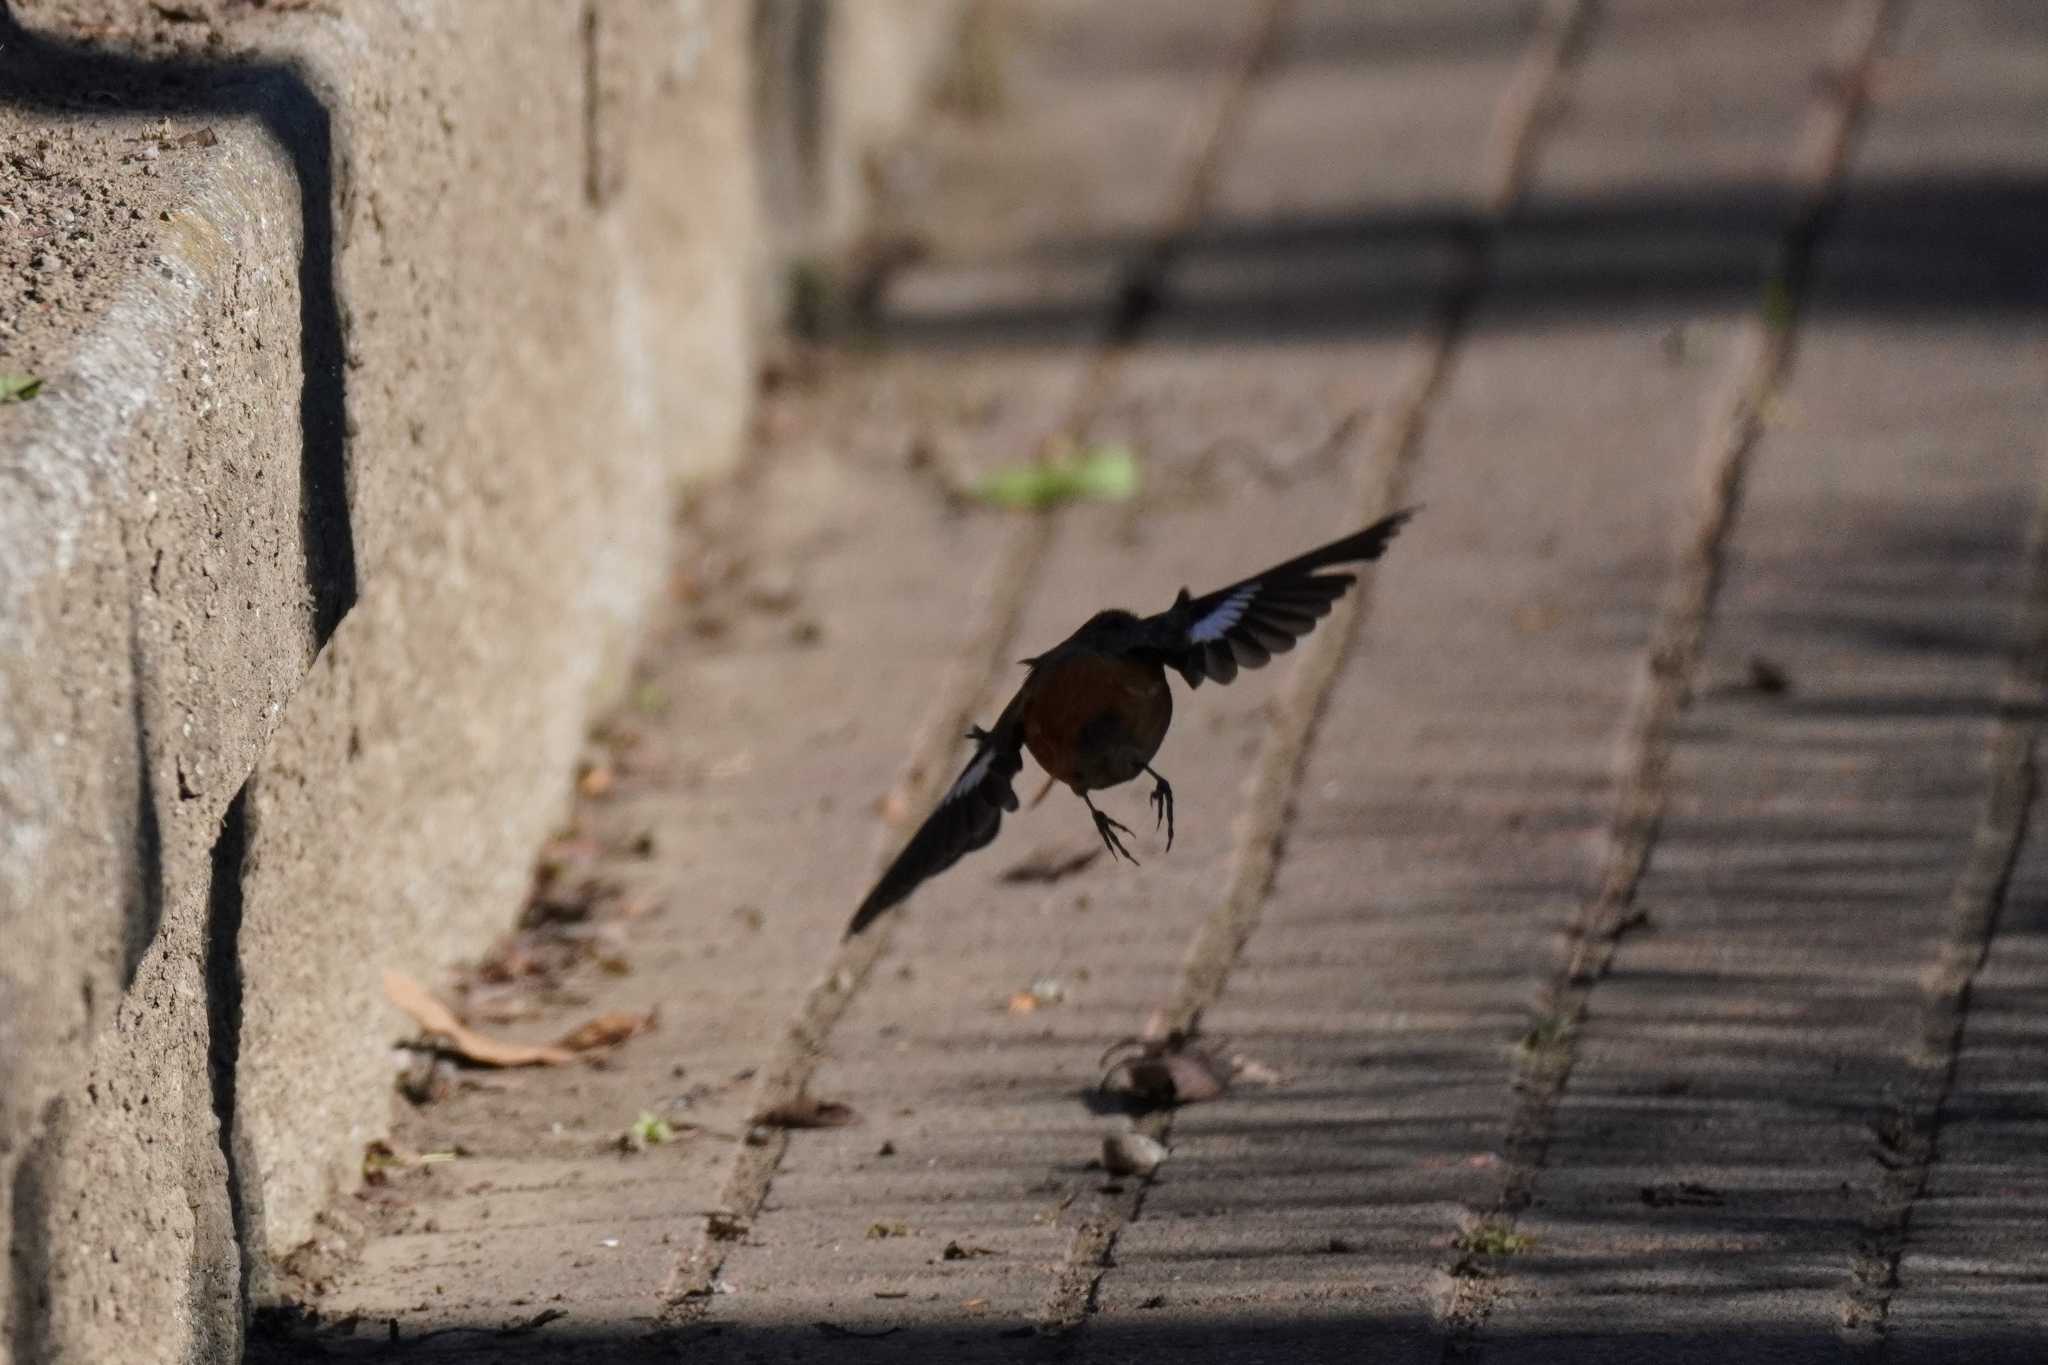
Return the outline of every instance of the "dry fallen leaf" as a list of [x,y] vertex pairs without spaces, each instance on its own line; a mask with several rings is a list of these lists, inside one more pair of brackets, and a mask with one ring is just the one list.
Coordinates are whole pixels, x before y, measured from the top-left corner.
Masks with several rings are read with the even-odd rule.
[[378,1138],[366,1145],[361,1167],[364,1182],[371,1185],[383,1185],[389,1182],[389,1173],[395,1170],[415,1169],[456,1160],[461,1153],[459,1149],[418,1153],[403,1151]]
[[1257,1059],[1234,1053],[1230,1059],[1233,1069],[1232,1081],[1265,1086],[1278,1086],[1287,1083],[1285,1074]]
[[714,1240],[729,1241],[742,1239],[751,1232],[751,1220],[747,1215],[723,1211],[713,1211],[707,1217],[707,1232]]
[[1042,976],[1033,980],[1025,991],[1018,992],[1010,996],[1005,1006],[1010,1013],[1019,1015],[1032,1013],[1041,1008],[1056,1004],[1065,999],[1066,985],[1056,977]]
[[535,1332],[557,1320],[569,1316],[566,1309],[550,1308],[505,1327],[497,1329],[495,1336],[502,1338],[517,1337]]
[[561,1047],[510,1043],[490,1038],[463,1025],[449,1009],[411,978],[392,969],[383,974],[386,996],[425,1032],[446,1039],[448,1049],[479,1065],[498,1067],[567,1064],[576,1054]]
[[1208,1054],[1198,1051],[1139,1059],[1132,1064],[1131,1072],[1139,1088],[1173,1103],[1184,1104],[1205,1101],[1224,1094],[1227,1084],[1226,1076]]
[[391,1169],[402,1167],[407,1164],[386,1141],[379,1139],[367,1143],[362,1162],[362,1175],[365,1183],[372,1185],[382,1185],[388,1182],[388,1173]]
[[983,1246],[966,1244],[954,1240],[948,1242],[942,1251],[941,1259],[945,1261],[956,1261],[994,1256],[998,1254],[995,1249]]
[[1105,1093],[1120,1095],[1145,1107],[1195,1103],[1215,1098],[1224,1093],[1233,1077],[1233,1066],[1214,1052],[1196,1043],[1194,1034],[1181,1030],[1170,1030],[1166,1036],[1125,1040],[1104,1056],[1105,1063],[1119,1051],[1134,1045],[1139,1050],[1111,1064],[1098,1087]]
[[640,1033],[652,1030],[657,1025],[658,1011],[650,1010],[644,1014],[628,1012],[613,1012],[600,1015],[585,1022],[559,1039],[557,1046],[577,1053],[616,1046]]
[[1682,1181],[1681,1182],[1645,1185],[1640,1192],[1641,1202],[1652,1207],[1690,1206],[1695,1207],[1717,1207],[1726,1203],[1726,1197],[1721,1192],[1698,1182]]
[[836,1101],[820,1100],[807,1096],[800,1096],[794,1100],[764,1110],[751,1120],[752,1124],[789,1129],[813,1129],[844,1126],[857,1122],[857,1114],[851,1106]]
[[1783,665],[1768,657],[1760,654],[1752,654],[1747,662],[1747,683],[1752,690],[1765,695],[1782,695],[1791,690],[1791,678]]

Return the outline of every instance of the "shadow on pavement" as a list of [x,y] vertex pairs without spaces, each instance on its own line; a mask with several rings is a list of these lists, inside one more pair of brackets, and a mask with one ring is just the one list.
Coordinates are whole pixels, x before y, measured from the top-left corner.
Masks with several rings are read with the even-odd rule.
[[[762,1328],[704,1325],[656,1333],[634,1328],[577,1329],[571,1317],[528,1332],[485,1329],[450,1333],[431,1340],[374,1342],[378,1327],[359,1323],[353,1332],[308,1327],[306,1334],[251,1350],[252,1365],[279,1365],[312,1359],[370,1362],[426,1361],[481,1365],[487,1362],[559,1362],[563,1365],[645,1365],[677,1361],[779,1365],[785,1362],[944,1362],[949,1365],[989,1362],[1148,1365],[1153,1362],[1260,1365],[1436,1365],[1445,1345],[1409,1320],[1322,1312],[1306,1320],[1241,1312],[1189,1321],[1169,1303],[1148,1311],[1148,1322],[1100,1322],[1071,1337],[1039,1336],[1033,1329],[978,1318],[889,1332],[889,1328],[853,1330],[822,1322]],[[1836,1332],[1819,1327],[1810,1332],[1713,1330],[1537,1337],[1486,1335],[1472,1357],[1515,1365],[1603,1365],[1607,1362],[1656,1362],[1660,1365],[1800,1365],[1843,1360],[1844,1346]],[[1992,1365],[2031,1365],[2039,1359],[2039,1342],[2017,1332],[1993,1331],[1914,1340],[1901,1358]]]
[[[1784,232],[1789,204],[1781,185],[1711,182],[1686,191],[1569,202],[1539,199],[1515,214],[1499,238],[1478,320],[1483,328],[1537,328],[1562,320],[1643,314],[1669,323],[1674,312],[1762,308],[1771,251]],[[1211,224],[1187,237],[1162,288],[1151,336],[1181,344],[1280,343],[1401,334],[1440,296],[1447,253],[1483,237],[1488,224],[1458,207],[1425,207]],[[1859,181],[1816,258],[1812,284],[1832,314],[1902,321],[2031,315],[2048,302],[2048,259],[2038,249],[2040,224],[2048,221],[2048,181],[1987,176]],[[876,339],[889,345],[951,349],[1031,345],[1070,335],[1100,315],[1100,301],[1090,293],[1052,293],[1003,305],[960,310],[891,308],[886,296],[875,320]],[[1025,263],[1068,272],[1138,259],[1148,244],[1137,239],[1096,237],[1046,243]]]

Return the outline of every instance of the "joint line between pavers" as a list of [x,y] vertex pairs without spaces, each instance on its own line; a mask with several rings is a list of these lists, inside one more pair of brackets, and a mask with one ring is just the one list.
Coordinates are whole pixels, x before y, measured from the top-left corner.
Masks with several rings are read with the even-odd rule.
[[1216,178],[1234,143],[1249,96],[1271,64],[1296,0],[1267,0],[1244,44],[1244,54],[1214,107],[1198,143],[1199,150],[1179,198],[1164,227],[1123,276],[1107,328],[1104,362],[1095,368],[1078,406],[1092,415],[1104,407],[1120,371],[1122,356],[1165,303],[1168,277],[1189,246],[1213,199]]
[[587,207],[602,209],[610,197],[604,166],[604,145],[600,18],[598,5],[586,2],[579,23],[579,39],[582,49],[583,194]]
[[[990,699],[1049,549],[1059,513],[1052,510],[1021,523],[1005,544],[983,622],[953,668],[930,723],[914,743],[906,778],[898,790],[909,808],[923,808],[940,790],[963,731],[978,705]],[[1185,188],[1150,248],[1127,270],[1062,428],[1081,431],[1105,406],[1122,353],[1133,345],[1158,304],[1155,296],[1136,314],[1130,302],[1183,249],[1189,225],[1205,213],[1214,163],[1242,108],[1244,91],[1265,64],[1278,25],[1273,17],[1293,0],[1269,0],[1260,25],[1220,95]],[[834,952],[822,980],[807,995],[756,1089],[756,1111],[800,1097],[821,1061],[824,1043],[893,941],[895,916]],[[673,1269],[664,1290],[664,1328],[671,1330],[702,1318],[724,1257],[706,1227]],[[755,1215],[766,1199],[789,1140],[778,1130],[763,1145],[742,1147],[718,1204],[722,1214]],[[898,841],[886,826],[878,835],[877,875]]]
[[1880,1141],[1879,1174],[1860,1228],[1840,1309],[1843,1340],[1861,1358],[1879,1355],[1914,1210],[1925,1191],[1936,1160],[1943,1111],[1952,1093],[1974,980],[1988,956],[2040,785],[2035,750],[2043,705],[2048,702],[2048,478],[2040,487],[2026,551],[2022,601],[2014,649],[2000,686],[1997,722],[1988,745],[1984,806],[1949,894],[1943,939],[1921,982],[1921,1012],[1907,1077],[1893,1101],[1880,1109],[1871,1123]]
[[[1448,383],[1462,337],[1488,277],[1493,245],[1521,197],[1532,158],[1526,146],[1538,135],[1555,84],[1577,56],[1594,7],[1591,0],[1557,0],[1548,7],[1494,120],[1496,152],[1489,156],[1478,229],[1464,243],[1430,329],[1413,343],[1417,354],[1409,377],[1364,442],[1361,501],[1368,520],[1398,504],[1411,481],[1433,404]],[[1253,773],[1226,893],[1191,941],[1174,1001],[1165,1012],[1170,1027],[1190,1030],[1220,997],[1235,964],[1257,927],[1279,863],[1309,743],[1370,609],[1374,572],[1363,570],[1357,592],[1342,603],[1312,640],[1265,738]],[[1141,1216],[1150,1178],[1134,1180],[1126,1193],[1102,1198],[1082,1218],[1040,1317],[1040,1331],[1078,1336],[1097,1300],[1122,1230]],[[1171,1133],[1170,1110],[1142,1119],[1138,1130],[1163,1142]]]
[[[1664,812],[1673,729],[1689,700],[1689,685],[1723,575],[1726,546],[1739,510],[1743,483],[1770,405],[1791,372],[1812,257],[1837,204],[1872,69],[1897,18],[1903,0],[1849,0],[1837,29],[1835,79],[1809,111],[1791,164],[1795,201],[1767,266],[1764,307],[1740,332],[1731,375],[1701,444],[1699,492],[1678,546],[1678,566],[1644,658],[1645,675],[1619,750],[1619,791],[1600,882],[1567,929],[1565,963],[1550,984],[1511,1080],[1517,1099],[1504,1145],[1506,1172],[1497,1198],[1467,1222],[1509,1230],[1531,1203],[1547,1159],[1554,1121],[1575,1064],[1577,1042],[1596,985],[1608,974],[1631,922],[1636,892],[1650,861]],[[1440,1317],[1447,1360],[1470,1350],[1498,1292],[1456,1248],[1444,1267],[1451,1284]]]

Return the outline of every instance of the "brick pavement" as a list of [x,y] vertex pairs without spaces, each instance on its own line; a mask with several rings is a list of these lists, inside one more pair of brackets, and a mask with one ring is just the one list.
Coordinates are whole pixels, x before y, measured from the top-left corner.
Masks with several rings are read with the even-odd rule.
[[[2041,1251],[2039,852],[2031,781],[2045,642],[2036,509],[2048,415],[2038,222],[2048,25],[2028,3],[1250,4],[1160,4],[1041,7],[1008,29],[1015,80],[997,119],[941,121],[925,139],[934,258],[892,281],[879,348],[767,402],[755,473],[702,501],[695,529],[745,562],[725,596],[680,607],[644,665],[670,707],[648,742],[661,761],[586,812],[600,836],[658,831],[654,865],[627,871],[669,907],[633,937],[633,976],[586,986],[594,1008],[661,1003],[664,1027],[600,1070],[518,1077],[407,1116],[406,1142],[462,1141],[474,1154],[407,1185],[318,1307],[364,1325],[325,1344],[375,1355],[393,1319],[407,1359],[1773,1360],[2026,1358],[2048,1323]],[[867,875],[959,759],[953,735],[998,705],[1025,655],[1101,604],[1161,605],[1413,499],[1428,509],[1342,613],[1283,664],[1185,699],[1160,764],[1180,793],[1180,839],[1046,884],[1001,880],[1028,852],[1087,848],[1085,813],[1060,792],[850,950],[835,938]],[[1082,1102],[1100,1050],[1158,1013],[1201,1022],[1286,1078],[1145,1122],[1174,1152],[1153,1182],[1111,1181],[1089,1163],[1113,1119]],[[1060,432],[1133,443],[1149,480],[1138,503],[1017,519],[952,507],[929,466],[976,470]],[[858,1107],[859,1125],[737,1143],[754,1108],[803,1086]],[[699,1137],[628,1158],[606,1147],[633,1112],[694,1082]],[[793,574],[808,644],[745,583]],[[1003,1001],[1043,976],[1067,998],[1022,1016]],[[567,1315],[516,1337],[489,1334],[549,1308]],[[707,1209],[741,1215],[738,1236],[710,1237]]]

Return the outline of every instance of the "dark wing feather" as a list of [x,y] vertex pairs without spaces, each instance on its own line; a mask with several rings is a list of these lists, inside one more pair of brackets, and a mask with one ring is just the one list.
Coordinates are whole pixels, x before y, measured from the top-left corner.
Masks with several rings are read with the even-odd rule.
[[993,732],[976,729],[968,736],[979,741],[973,757],[861,904],[846,931],[850,939],[884,912],[904,900],[924,881],[949,868],[964,855],[986,846],[997,835],[1003,812],[1017,810],[1019,802],[1012,783],[1021,769],[1022,730],[1008,712]]
[[1356,580],[1350,572],[1321,572],[1334,566],[1375,561],[1416,509],[1411,508],[1390,515],[1366,529],[1197,599],[1184,592],[1171,609],[1143,623],[1154,643],[1145,650],[1179,672],[1192,688],[1206,679],[1229,684],[1241,668],[1258,669],[1306,635]]

